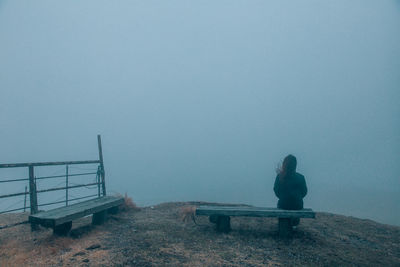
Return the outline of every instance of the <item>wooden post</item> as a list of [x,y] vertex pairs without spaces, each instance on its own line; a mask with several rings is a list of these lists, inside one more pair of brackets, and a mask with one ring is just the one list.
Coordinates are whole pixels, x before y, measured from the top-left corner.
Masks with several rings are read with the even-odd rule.
[[100,174],[101,176],[101,180],[102,186],[103,196],[106,196],[105,176],[104,166],[103,159],[102,147],[101,140],[101,136],[99,135],[97,135],[98,143],[99,157],[101,170]]
[[68,165],[66,165],[66,206],[68,206],[68,183],[69,185],[68,180],[68,174],[69,168],[68,170]]

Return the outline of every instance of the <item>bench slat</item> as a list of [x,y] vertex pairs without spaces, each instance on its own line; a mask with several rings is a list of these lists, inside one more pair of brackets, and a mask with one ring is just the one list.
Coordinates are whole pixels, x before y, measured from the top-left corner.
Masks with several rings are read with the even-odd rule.
[[49,227],[53,227],[73,220],[82,217],[95,213],[117,206],[121,205],[124,201],[123,197],[107,196],[103,197],[85,201],[79,203],[73,204],[69,206],[57,208],[52,210],[40,212],[36,214],[29,216],[29,221],[34,223],[38,223]]
[[315,212],[312,211],[312,209],[292,210],[286,210],[275,208],[260,207],[244,206],[201,206],[196,209],[196,215],[204,215],[208,216],[212,215],[227,216],[237,216],[260,217],[268,217],[291,218],[295,217],[300,218],[315,218]]

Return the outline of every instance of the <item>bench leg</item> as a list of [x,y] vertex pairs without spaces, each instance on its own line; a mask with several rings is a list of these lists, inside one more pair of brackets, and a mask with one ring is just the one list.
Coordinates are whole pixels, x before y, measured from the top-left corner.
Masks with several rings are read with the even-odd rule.
[[284,238],[289,237],[292,235],[292,228],[291,219],[289,218],[279,218],[279,236]]
[[72,226],[72,220],[71,222],[67,222],[63,224],[58,225],[53,228],[53,233],[56,235],[67,235],[70,230],[71,230]]
[[119,210],[119,206],[114,206],[116,207],[109,208],[107,211],[107,213],[112,214],[117,214]]
[[227,233],[231,231],[230,221],[230,217],[228,216],[218,216],[217,219],[217,230],[218,232],[222,232]]
[[105,220],[106,219],[107,211],[105,210],[97,213],[94,213],[92,217],[92,224],[94,225],[98,225],[102,224]]
[[291,225],[294,226],[298,226],[300,222],[300,218],[292,218],[291,221]]
[[219,216],[217,215],[210,215],[209,217],[209,221],[212,223],[217,223],[218,219]]

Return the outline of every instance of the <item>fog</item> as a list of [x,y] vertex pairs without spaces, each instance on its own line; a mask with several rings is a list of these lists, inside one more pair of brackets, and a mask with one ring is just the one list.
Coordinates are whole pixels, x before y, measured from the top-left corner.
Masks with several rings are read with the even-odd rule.
[[[390,224],[400,225],[400,62],[400,1],[345,0],[327,1],[67,1],[50,1],[0,1],[0,163],[98,159],[96,134],[102,135],[107,187],[109,193],[127,193],[140,205],[151,205],[168,201],[201,201],[251,204],[261,206],[276,206],[277,200],[272,190],[276,166],[290,152],[298,158],[298,172],[305,175],[309,191],[304,201],[306,206],[316,210],[367,218]],[[4,187],[0,188],[0,194],[10,193]]]

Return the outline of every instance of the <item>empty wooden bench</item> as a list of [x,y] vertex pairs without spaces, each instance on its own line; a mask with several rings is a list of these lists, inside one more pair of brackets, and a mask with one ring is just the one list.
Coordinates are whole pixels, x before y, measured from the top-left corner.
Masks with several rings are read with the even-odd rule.
[[290,222],[292,218],[315,218],[315,212],[312,211],[312,209],[292,210],[286,210],[275,208],[256,207],[250,206],[200,206],[196,208],[196,215],[202,215],[209,216],[210,222],[215,223],[217,227],[217,231],[224,232],[228,232],[231,230],[230,223],[230,216],[262,217],[275,217],[279,218],[279,235],[283,237],[291,235],[292,231],[292,226]]
[[102,197],[85,201],[67,206],[37,213],[29,216],[29,222],[32,224],[38,224],[47,227],[53,228],[54,233],[57,234],[63,235],[68,233],[72,226],[72,220],[73,220],[93,214],[92,221],[93,224],[101,224],[104,220],[107,214],[107,211],[115,211],[124,201],[124,197],[107,196]]

